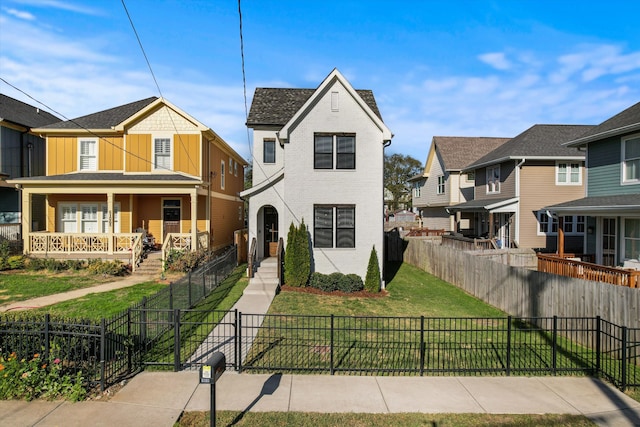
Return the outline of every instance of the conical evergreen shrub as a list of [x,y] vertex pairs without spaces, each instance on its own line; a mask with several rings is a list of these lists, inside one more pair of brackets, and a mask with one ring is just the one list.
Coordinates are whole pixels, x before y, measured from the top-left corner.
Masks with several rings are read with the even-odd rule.
[[366,291],[373,292],[379,292],[380,290],[381,279],[378,259],[376,250],[374,245],[370,255],[364,287]]

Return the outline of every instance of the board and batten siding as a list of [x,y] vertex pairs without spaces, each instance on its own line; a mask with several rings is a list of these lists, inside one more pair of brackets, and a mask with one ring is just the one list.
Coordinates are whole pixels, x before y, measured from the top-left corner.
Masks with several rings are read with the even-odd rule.
[[78,169],[78,145],[77,138],[68,136],[64,137],[47,137],[47,144],[46,152],[47,160],[47,175],[59,175],[72,172],[76,172]]
[[151,156],[151,134],[128,134],[126,138],[126,160],[125,162],[126,172],[150,172],[152,163]]
[[[556,185],[556,162],[526,161],[521,169],[520,176],[520,227],[519,246],[529,248],[549,247],[549,243],[554,243],[551,247],[555,247],[556,236],[537,235],[538,223],[536,213],[544,207],[584,197],[584,185]],[[566,235],[566,246],[572,246],[570,252],[576,252],[576,246],[582,249],[582,235],[578,236]],[[584,183],[584,172],[583,161],[581,165],[582,183]]]
[[201,172],[200,170],[201,146],[200,142],[201,138],[201,134],[173,134],[174,154],[174,171],[183,172],[192,176],[200,176]]
[[103,171],[123,171],[124,148],[122,135],[117,137],[103,137],[99,139],[98,148],[98,170]]

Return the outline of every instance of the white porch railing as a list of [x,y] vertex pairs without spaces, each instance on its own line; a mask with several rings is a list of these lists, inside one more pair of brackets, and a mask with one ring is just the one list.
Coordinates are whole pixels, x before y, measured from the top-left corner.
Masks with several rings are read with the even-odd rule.
[[[162,246],[162,258],[163,262],[168,258],[168,254],[173,250],[192,250],[192,244],[191,246],[192,237],[192,233],[168,233],[166,236]],[[205,250],[209,248],[209,232],[197,232],[197,244],[195,250]]]
[[[142,255],[142,233],[119,233],[111,236],[104,234],[90,234],[37,232],[39,233],[30,233],[28,238],[25,242],[27,249],[27,253],[40,255],[44,254],[49,255],[69,255],[80,256],[88,254],[103,254],[107,255],[120,254],[130,252],[132,269],[133,271],[139,265]],[[112,252],[109,248],[110,238],[113,238]]]

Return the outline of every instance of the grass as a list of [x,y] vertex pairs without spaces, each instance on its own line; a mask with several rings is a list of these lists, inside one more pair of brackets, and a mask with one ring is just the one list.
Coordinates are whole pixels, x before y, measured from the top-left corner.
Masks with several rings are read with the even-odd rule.
[[[549,426],[584,427],[597,425],[584,416],[578,415],[557,415],[553,414],[537,415],[474,414],[421,414],[413,413],[391,414],[369,414],[357,413],[331,414],[287,412],[251,412],[245,413],[229,411],[218,411],[216,415],[216,425],[223,427],[232,426],[248,427],[253,426],[287,426],[340,427],[344,426],[357,427],[416,427],[420,426],[461,427],[491,426],[496,427],[542,427]],[[174,426],[181,427],[204,427],[210,425],[209,412],[186,412]]]
[[130,287],[99,293],[92,293],[76,299],[69,300],[30,311],[35,314],[41,314],[48,313],[52,316],[57,316],[69,318],[93,320],[98,321],[103,318],[108,318],[125,310],[132,305],[141,301],[143,297],[152,295],[159,291],[167,286],[166,284],[151,281],[135,285]]
[[302,292],[281,292],[274,300],[269,310],[270,314],[338,315],[345,316],[394,316],[405,317],[409,316],[442,317],[503,317],[507,314],[438,278],[408,264],[402,263],[392,281],[387,284],[388,295],[374,298],[370,297],[349,297],[311,294]]
[[118,278],[92,275],[79,272],[68,273],[68,272],[55,274],[49,273],[39,273],[19,271],[4,271],[0,273],[0,304],[22,301],[33,298],[59,293],[63,293],[77,289],[89,287],[102,283],[118,280]]

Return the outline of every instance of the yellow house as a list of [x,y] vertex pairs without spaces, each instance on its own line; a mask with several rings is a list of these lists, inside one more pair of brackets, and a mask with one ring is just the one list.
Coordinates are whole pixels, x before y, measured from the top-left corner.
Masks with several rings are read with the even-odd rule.
[[[10,180],[22,193],[22,224],[25,254],[37,256],[88,258],[94,257],[131,259],[134,268],[139,259],[144,233],[153,236],[157,246],[167,252],[170,248],[215,250],[233,244],[234,231],[244,228],[244,208],[238,193],[243,190],[245,161],[216,133],[163,98],[152,97],[100,112],[34,129],[33,132],[46,138],[46,175]],[[46,199],[46,222],[37,230],[32,229],[31,206],[34,195],[44,195]]]

